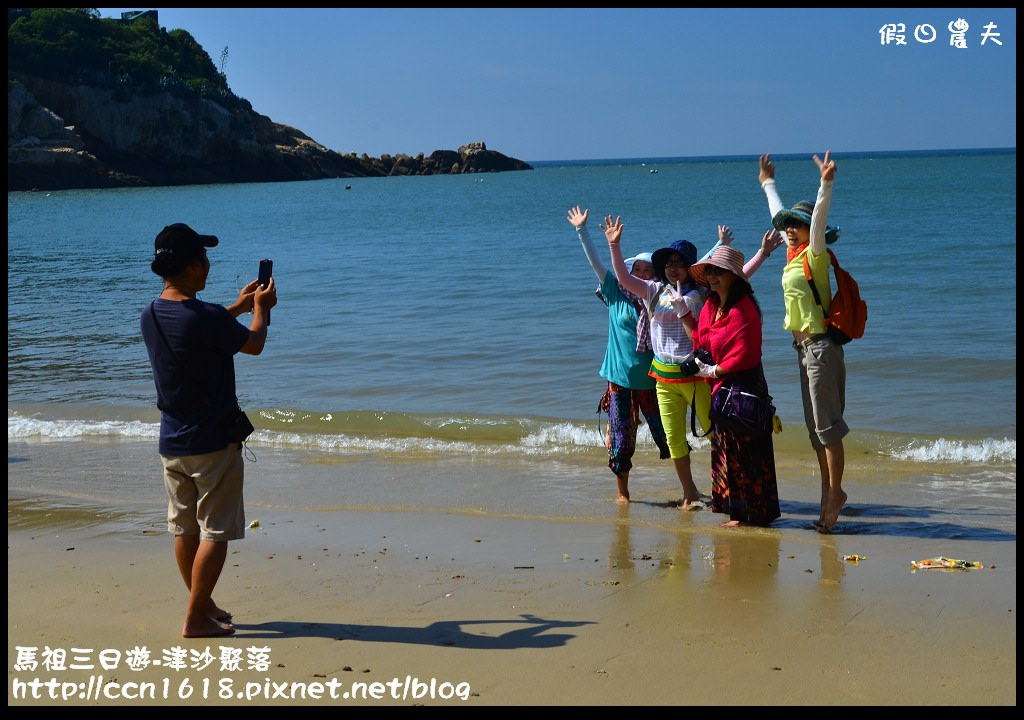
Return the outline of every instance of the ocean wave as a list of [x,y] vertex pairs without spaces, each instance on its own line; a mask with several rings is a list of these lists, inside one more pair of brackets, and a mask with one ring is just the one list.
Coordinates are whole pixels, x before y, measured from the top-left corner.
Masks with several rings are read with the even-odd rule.
[[898,460],[918,462],[987,463],[998,462],[1016,462],[1016,441],[1008,438],[999,439],[989,438],[978,441],[963,441],[941,438],[933,441],[913,441],[907,446],[891,450],[887,453]]
[[33,439],[54,440],[70,440],[88,438],[109,437],[129,439],[159,439],[159,424],[137,421],[97,420],[46,420],[8,415],[8,441]]
[[[567,446],[590,447],[605,447],[604,425],[599,431],[595,424],[589,423],[585,425],[568,422],[562,422],[539,428],[523,437],[521,443],[528,447],[558,447]],[[644,426],[637,430],[636,446],[645,449],[655,448],[656,444]],[[711,446],[708,439],[688,436],[688,440],[692,448],[700,449]]]
[[523,455],[567,454],[591,449],[568,445],[540,445],[486,444],[425,437],[378,438],[346,435],[298,434],[275,431],[257,431],[249,439],[260,444],[315,449],[324,451],[348,453],[407,454],[446,455],[484,455],[493,456],[518,454]]
[[554,445],[585,446],[589,447],[602,446],[604,441],[602,436],[595,427],[584,426],[571,423],[559,423],[554,425],[541,428],[522,437],[521,443],[528,447],[546,447]]
[[[560,455],[605,451],[605,426],[593,422],[532,418],[424,416],[369,411],[318,414],[278,410],[252,413],[265,423],[250,437],[253,443],[343,453],[451,455]],[[906,437],[894,444],[891,436],[857,432],[850,440],[867,452],[909,463],[994,464],[1016,464],[1016,440],[1008,438],[987,438],[979,440]],[[50,419],[8,410],[8,441],[99,439],[152,440],[159,438],[159,424],[143,420],[98,418]],[[802,452],[806,449],[797,436],[775,438],[775,453]],[[637,448],[646,451],[657,449],[645,425],[637,431]],[[691,447],[702,450],[710,446],[709,438],[688,437]]]
[[[491,455],[518,454],[522,455],[569,454],[589,450],[594,447],[603,447],[603,443],[595,432],[591,431],[589,441],[584,439],[589,432],[581,427],[580,432],[556,432],[546,440],[538,439],[545,433],[535,433],[520,443],[494,443],[454,440],[443,437],[416,436],[398,437],[359,435],[343,433],[293,432],[278,430],[258,430],[250,436],[250,442],[273,446],[315,449],[327,452],[397,454],[418,453],[432,455]],[[130,440],[159,438],[159,424],[136,421],[96,420],[50,420],[8,415],[8,441],[40,440],[44,441],[109,438]]]

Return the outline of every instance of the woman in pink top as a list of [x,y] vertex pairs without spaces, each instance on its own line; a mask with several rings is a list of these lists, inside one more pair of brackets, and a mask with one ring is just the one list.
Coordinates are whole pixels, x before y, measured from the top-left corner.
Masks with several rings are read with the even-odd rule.
[[[697,360],[701,375],[712,382],[712,395],[725,377],[736,376],[743,378],[745,387],[763,397],[769,394],[761,363],[762,347],[762,319],[760,309],[743,269],[745,256],[731,246],[719,246],[707,260],[691,266],[690,273],[696,282],[708,284],[711,291],[702,310],[693,339],[695,348],[707,349],[716,364],[710,365]],[[780,516],[772,437],[771,432],[748,435],[714,424],[711,433],[712,511],[731,516],[722,526],[767,525]]]

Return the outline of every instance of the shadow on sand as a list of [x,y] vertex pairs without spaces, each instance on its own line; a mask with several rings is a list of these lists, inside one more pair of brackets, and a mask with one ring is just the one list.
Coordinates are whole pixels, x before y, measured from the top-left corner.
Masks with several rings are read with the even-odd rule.
[[[517,619],[489,620],[438,621],[424,627],[409,627],[334,623],[292,622],[277,621],[257,624],[235,624],[237,636],[248,638],[314,637],[371,642],[403,643],[436,646],[451,646],[470,649],[509,650],[524,648],[547,648],[563,646],[576,635],[565,633],[543,634],[549,630],[595,624],[591,621],[565,621],[547,620],[525,613]],[[463,627],[472,625],[524,625],[494,635],[468,633]]]
[[[1016,540],[1016,533],[980,525],[974,526],[931,519],[937,516],[952,515],[948,512],[926,507],[902,506],[884,504],[856,503],[843,508],[840,513],[837,534],[852,535],[891,535],[934,540],[939,539],[1007,542]],[[812,520],[816,519],[820,508],[817,504],[786,501],[780,503],[783,516],[772,524],[772,528],[787,529],[812,529]],[[958,508],[957,514],[969,512],[972,508]]]

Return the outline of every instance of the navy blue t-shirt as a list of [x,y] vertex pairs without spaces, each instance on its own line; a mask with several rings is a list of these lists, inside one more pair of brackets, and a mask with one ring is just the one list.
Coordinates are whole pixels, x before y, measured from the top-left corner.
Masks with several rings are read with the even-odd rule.
[[[152,369],[157,392],[158,406],[162,412],[159,448],[160,455],[175,457],[219,451],[228,445],[223,423],[237,406],[233,357],[248,340],[250,331],[235,319],[224,307],[195,299],[175,301],[158,298],[152,305],[167,343],[160,336],[148,305],[143,312],[140,322]],[[167,342],[173,347],[174,355],[168,350]],[[187,366],[186,372],[179,363]]]

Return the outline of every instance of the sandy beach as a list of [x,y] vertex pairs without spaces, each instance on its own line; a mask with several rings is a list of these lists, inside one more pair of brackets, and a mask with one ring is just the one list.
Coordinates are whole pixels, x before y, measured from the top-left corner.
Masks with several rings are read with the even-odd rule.
[[[215,598],[235,615],[237,634],[224,638],[185,640],[179,634],[185,597],[158,508],[139,519],[130,508],[98,508],[83,500],[61,507],[9,497],[8,570],[8,705],[325,705],[1014,705],[1016,701],[1016,541],[944,541],[870,534],[850,537],[766,529],[720,529],[712,516],[653,507],[665,521],[652,526],[642,504],[611,509],[606,520],[562,520],[455,512],[350,509],[315,511],[249,506],[247,516],[260,522],[243,541],[233,543]],[[982,571],[912,571],[908,561],[941,553],[985,561]],[[67,651],[65,670],[44,666],[46,648]],[[103,650],[119,651],[109,671],[99,664]],[[149,665],[132,660],[136,648],[149,649]],[[853,564],[842,557],[855,552],[865,558]],[[177,652],[185,667],[169,665]]]

